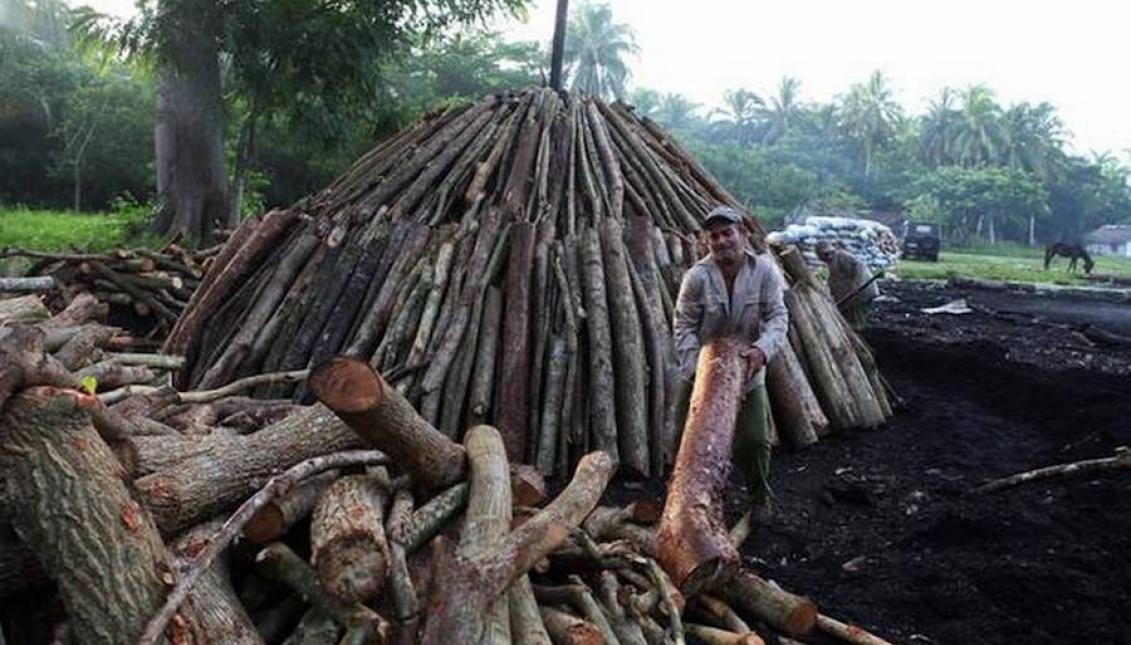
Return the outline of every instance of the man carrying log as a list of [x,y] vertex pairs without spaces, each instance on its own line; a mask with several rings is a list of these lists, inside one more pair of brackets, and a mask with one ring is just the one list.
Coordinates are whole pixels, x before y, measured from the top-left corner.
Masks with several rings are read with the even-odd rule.
[[855,329],[859,329],[867,323],[872,301],[879,296],[878,287],[867,264],[848,251],[842,248],[835,248],[825,240],[816,244],[816,253],[819,259],[827,265],[829,274],[827,283],[833,298],[845,319]]
[[709,254],[690,268],[683,278],[674,314],[674,341],[683,382],[676,402],[679,427],[683,427],[687,418],[700,348],[707,339],[728,334],[750,344],[744,354],[746,365],[744,395],[737,417],[732,450],[733,461],[743,474],[749,490],[752,520],[763,523],[769,519],[768,486],[771,446],[768,425],[768,400],[765,387],[765,367],[786,340],[788,316],[783,299],[783,282],[780,274],[769,255],[757,256],[748,244],[741,214],[733,208],[721,206],[711,211],[705,222]]

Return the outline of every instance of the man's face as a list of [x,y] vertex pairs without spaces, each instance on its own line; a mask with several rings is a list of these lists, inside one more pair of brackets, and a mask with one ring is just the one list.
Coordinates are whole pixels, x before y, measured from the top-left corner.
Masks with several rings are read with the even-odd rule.
[[737,225],[718,223],[710,226],[707,230],[707,238],[709,250],[716,258],[726,261],[736,260],[741,256],[743,248],[743,237]]

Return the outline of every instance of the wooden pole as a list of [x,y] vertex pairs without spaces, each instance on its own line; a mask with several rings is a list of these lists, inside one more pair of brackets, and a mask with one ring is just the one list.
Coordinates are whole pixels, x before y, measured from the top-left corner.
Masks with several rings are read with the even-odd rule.
[[563,55],[568,19],[568,0],[557,0],[555,19],[555,24],[552,43],[550,88],[560,92],[563,88]]

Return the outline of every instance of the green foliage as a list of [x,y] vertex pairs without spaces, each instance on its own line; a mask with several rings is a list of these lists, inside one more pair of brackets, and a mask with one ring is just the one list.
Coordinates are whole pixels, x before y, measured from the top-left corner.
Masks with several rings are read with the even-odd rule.
[[55,46],[24,34],[0,29],[0,142],[0,202],[40,204],[54,206],[73,205],[76,162],[79,166],[83,207],[107,208],[114,195],[126,192],[145,196],[152,183],[150,163],[153,155],[153,83],[119,64],[81,55],[67,45]]
[[1012,239],[1022,239],[1030,217],[1044,219],[1049,213],[1047,190],[1031,175],[1022,171],[1002,167],[968,168],[947,166],[921,176],[909,189],[916,196],[908,200],[908,210],[915,207],[924,208],[923,197],[928,195],[936,208],[948,239],[969,244],[982,225],[992,219],[1002,232],[1012,233]]

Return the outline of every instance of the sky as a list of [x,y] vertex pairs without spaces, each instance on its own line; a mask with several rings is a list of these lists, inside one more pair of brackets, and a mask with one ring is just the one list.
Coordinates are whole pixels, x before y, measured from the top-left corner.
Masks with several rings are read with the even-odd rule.
[[[995,90],[1000,103],[1049,101],[1056,107],[1070,134],[1069,143],[1076,152],[1111,151],[1126,159],[1131,148],[1131,3],[1120,0],[955,0],[927,2],[920,0],[792,0],[785,2],[755,2],[748,0],[609,0],[615,20],[632,26],[640,52],[631,62],[633,86],[684,94],[708,109],[720,105],[724,89],[744,87],[764,95],[772,94],[783,75],[800,79],[802,100],[827,102],[879,69],[886,75],[898,101],[912,114],[918,114],[941,88],[983,83]],[[511,39],[550,41],[553,29],[555,0],[534,0],[526,20],[496,19],[491,24]],[[85,0],[103,10],[121,15],[131,13],[133,0]]]

